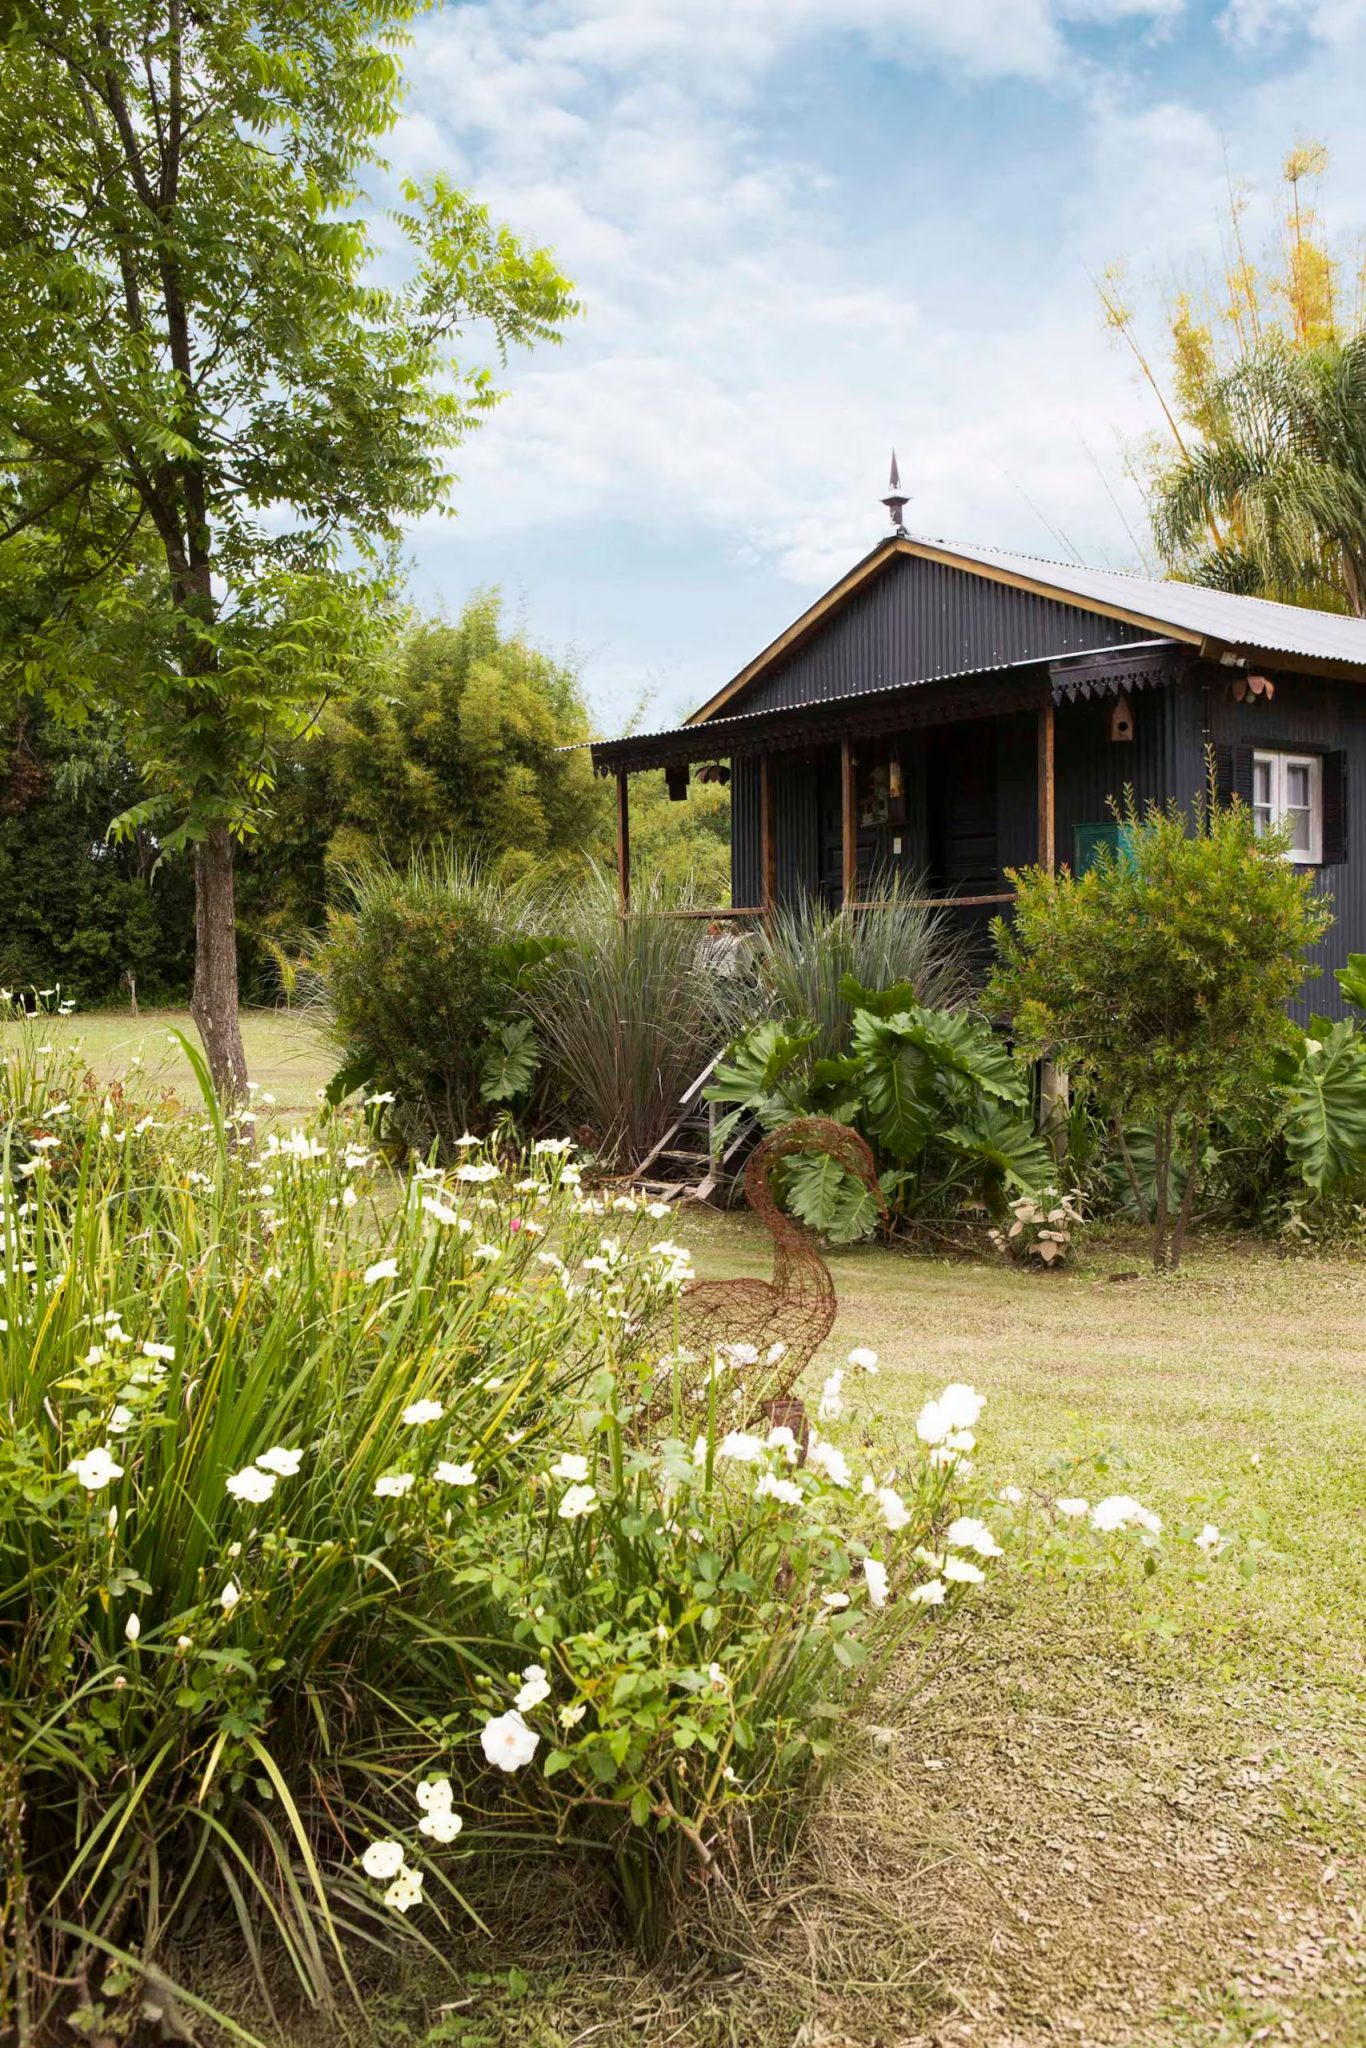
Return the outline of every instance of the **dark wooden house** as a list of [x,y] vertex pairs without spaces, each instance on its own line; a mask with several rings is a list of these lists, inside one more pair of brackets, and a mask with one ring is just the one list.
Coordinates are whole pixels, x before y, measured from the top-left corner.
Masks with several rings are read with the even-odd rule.
[[[1366,621],[1206,589],[910,537],[891,534],[679,728],[594,744],[596,769],[616,777],[623,900],[629,900],[629,777],[663,772],[675,797],[685,801],[691,773],[730,773],[732,792],[732,906],[718,914],[743,919],[807,891],[831,906],[875,900],[890,875],[902,874],[982,926],[1012,900],[1006,870],[1034,862],[1083,870],[1100,842],[1117,834],[1109,803],[1130,787],[1139,802],[1195,804],[1212,750],[1224,794],[1238,793],[1264,817],[1291,823],[1295,853],[1334,897],[1336,921],[1317,957],[1326,970],[1366,947]],[[1335,1014],[1341,1004],[1329,974],[1311,986],[1314,1006]]]

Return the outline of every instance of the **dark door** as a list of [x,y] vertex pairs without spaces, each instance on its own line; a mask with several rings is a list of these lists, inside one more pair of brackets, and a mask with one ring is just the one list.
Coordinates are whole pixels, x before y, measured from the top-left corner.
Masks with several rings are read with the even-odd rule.
[[934,729],[929,735],[928,786],[929,865],[937,894],[985,894],[1000,888],[997,834],[997,781],[994,725],[985,720]]

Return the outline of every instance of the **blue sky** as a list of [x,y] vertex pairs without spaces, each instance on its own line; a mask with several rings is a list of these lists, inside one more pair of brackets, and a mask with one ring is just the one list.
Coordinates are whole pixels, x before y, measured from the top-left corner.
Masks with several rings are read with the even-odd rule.
[[913,531],[1134,567],[1142,507],[1125,473],[1124,448],[1155,424],[1152,405],[1100,319],[1091,279],[1123,259],[1135,301],[1155,313],[1165,292],[1217,269],[1229,174],[1247,192],[1246,233],[1258,251],[1275,243],[1280,159],[1307,136],[1332,150],[1323,211],[1349,256],[1366,221],[1366,0],[468,0],[425,18],[418,29],[406,115],[388,150],[395,175],[448,170],[521,233],[552,246],[586,306],[562,346],[511,362],[506,403],[459,454],[455,521],[427,521],[411,536],[412,587],[423,605],[456,611],[470,590],[493,583],[537,642],[578,660],[603,731],[616,731],[648,693],[648,725],[671,723],[721,684],[880,536],[888,447],[897,446]]

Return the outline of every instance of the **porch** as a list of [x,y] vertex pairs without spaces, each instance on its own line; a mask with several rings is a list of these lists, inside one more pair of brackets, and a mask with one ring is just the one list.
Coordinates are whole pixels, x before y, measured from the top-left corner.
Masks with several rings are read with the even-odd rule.
[[725,920],[763,919],[784,903],[812,897],[830,908],[874,906],[894,879],[922,883],[921,904],[952,909],[984,935],[990,919],[1014,900],[1006,871],[1028,865],[1082,867],[1113,826],[1108,803],[1131,787],[1139,801],[1164,796],[1173,659],[1170,643],[1152,642],[1142,649],[1103,650],[1062,661],[1018,663],[1011,668],[699,722],[667,732],[594,745],[595,766],[615,778],[621,911],[632,912],[630,781],[637,772],[664,772],[673,799],[686,802],[692,774],[729,776],[732,792],[732,903],[672,914]]

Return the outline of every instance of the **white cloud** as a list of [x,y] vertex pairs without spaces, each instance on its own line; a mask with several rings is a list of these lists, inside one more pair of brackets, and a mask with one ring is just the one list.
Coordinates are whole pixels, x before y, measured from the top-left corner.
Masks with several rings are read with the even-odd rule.
[[1360,39],[1366,20],[1362,0],[1230,0],[1219,18],[1219,26],[1232,43],[1248,50],[1298,34],[1311,36],[1330,44]]

